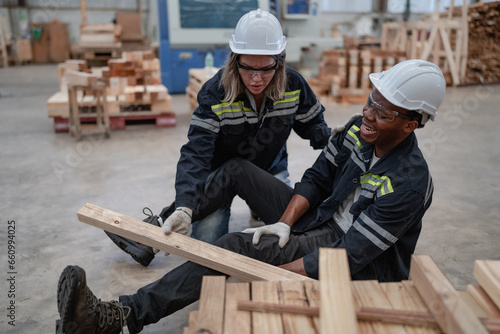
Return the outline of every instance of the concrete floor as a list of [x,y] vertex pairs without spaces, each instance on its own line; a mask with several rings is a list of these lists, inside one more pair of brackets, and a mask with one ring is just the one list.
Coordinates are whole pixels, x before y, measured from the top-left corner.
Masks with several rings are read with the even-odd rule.
[[[56,288],[59,275],[66,265],[73,264],[85,267],[89,285],[96,295],[103,299],[116,299],[119,295],[132,293],[138,288],[162,276],[165,272],[184,261],[176,256],[158,256],[148,268],[141,267],[113,244],[101,230],[77,221],[76,211],[89,202],[142,220],[142,208],[147,206],[157,213],[174,199],[173,185],[180,146],[185,142],[190,116],[189,104],[185,95],[173,95],[173,109],[177,115],[177,127],[156,129],[153,125],[131,125],[125,130],[112,132],[110,139],[85,139],[79,143],[67,134],[54,134],[52,119],[47,117],[46,100],[58,90],[56,65],[31,66],[0,68],[0,190],[0,211],[2,220],[0,258],[0,333],[52,333],[58,314],[56,306]],[[500,86],[449,88],[437,121],[416,132],[434,177],[435,189],[433,204],[424,219],[424,227],[417,249],[418,254],[430,254],[457,289],[465,289],[466,285],[475,282],[472,272],[475,259],[500,260],[500,174],[498,170],[500,163],[500,111]],[[291,181],[296,182],[318,154],[294,134],[289,141]],[[145,329],[145,333],[180,333],[187,322],[188,311],[195,308],[195,304]],[[7,238],[9,221],[15,221],[15,297],[9,297]],[[328,105],[325,115],[330,126],[343,123],[352,113],[361,111],[362,105]],[[233,206],[231,230],[236,231],[252,224],[248,208],[238,199]],[[7,311],[11,301],[15,302],[15,328],[8,324]]]

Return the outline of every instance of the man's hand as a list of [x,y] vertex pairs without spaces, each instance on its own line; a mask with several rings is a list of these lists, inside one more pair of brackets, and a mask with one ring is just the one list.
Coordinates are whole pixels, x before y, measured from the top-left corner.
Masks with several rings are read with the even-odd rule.
[[192,209],[185,207],[178,207],[167,219],[164,223],[162,228],[165,234],[170,234],[171,232],[175,232],[190,236],[192,231]]
[[260,237],[264,234],[273,234],[278,236],[279,238],[278,244],[280,248],[283,248],[289,240],[290,232],[290,226],[282,221],[277,223],[257,228],[253,228],[245,229],[242,233],[254,233],[252,241],[255,246],[260,242]]

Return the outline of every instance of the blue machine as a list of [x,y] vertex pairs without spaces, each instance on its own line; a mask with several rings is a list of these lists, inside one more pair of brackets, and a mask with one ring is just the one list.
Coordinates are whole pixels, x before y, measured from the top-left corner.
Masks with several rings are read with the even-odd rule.
[[215,67],[222,67],[229,53],[228,41],[240,17],[248,11],[259,8],[275,13],[275,1],[263,0],[242,0],[238,1],[230,0],[158,0],[159,28],[160,43],[159,52],[162,74],[162,83],[166,86],[170,93],[184,93],[188,83],[189,77],[188,72],[190,68],[203,68],[205,63],[205,56],[209,51],[213,54]]

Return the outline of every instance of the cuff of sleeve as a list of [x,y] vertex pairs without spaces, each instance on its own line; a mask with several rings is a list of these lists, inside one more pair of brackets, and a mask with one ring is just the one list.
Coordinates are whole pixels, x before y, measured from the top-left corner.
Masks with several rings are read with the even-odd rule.
[[293,195],[297,194],[300,195],[304,197],[309,201],[310,207],[314,207],[319,200],[318,196],[317,195],[317,191],[315,191],[314,187],[309,186],[303,183],[299,182],[300,183],[296,183]]
[[304,268],[306,272],[307,275],[312,278],[318,279],[319,277],[319,250],[316,250],[311,253],[305,256],[304,255],[303,262]]

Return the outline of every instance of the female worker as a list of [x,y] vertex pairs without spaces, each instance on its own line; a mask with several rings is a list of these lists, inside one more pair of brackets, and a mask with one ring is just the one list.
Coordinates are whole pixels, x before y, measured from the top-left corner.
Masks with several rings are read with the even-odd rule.
[[[178,232],[211,243],[228,232],[230,203],[202,220],[192,223],[193,210],[210,199],[210,193],[204,193],[202,188],[211,173],[231,158],[239,157],[247,160],[281,180],[288,183],[287,156],[286,142],[293,129],[302,139],[308,139],[313,149],[322,149],[327,143],[331,132],[323,118],[324,109],[303,77],[285,64],[285,49],[287,42],[277,18],[268,12],[258,9],[250,12],[241,17],[229,42],[231,51],[224,67],[212,78],[205,83],[199,92],[197,98],[199,105],[192,115],[187,142],[181,149],[181,156],[178,163],[175,186],[176,194],[174,203],[164,209],[160,215],[165,233]],[[113,234],[107,233],[115,243],[140,263],[147,266],[155,256],[152,248]],[[153,224],[162,225],[155,215],[146,220]]]

